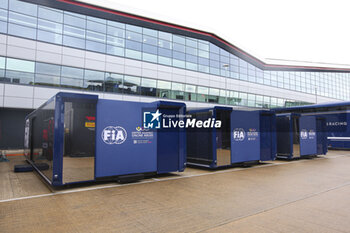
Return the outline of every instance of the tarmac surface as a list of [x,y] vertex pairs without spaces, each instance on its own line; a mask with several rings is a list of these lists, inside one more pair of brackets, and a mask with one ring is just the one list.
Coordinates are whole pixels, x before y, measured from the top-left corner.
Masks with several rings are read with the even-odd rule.
[[291,161],[274,161],[246,168],[232,168],[214,171],[194,168],[187,168],[185,172],[168,174],[123,185],[112,182],[89,185],[58,190],[52,190],[36,172],[22,173],[13,173],[14,164],[24,163],[24,158],[20,156],[9,157],[10,162],[0,162],[0,232],[260,232],[350,232],[350,151],[331,151],[326,155],[317,158]]

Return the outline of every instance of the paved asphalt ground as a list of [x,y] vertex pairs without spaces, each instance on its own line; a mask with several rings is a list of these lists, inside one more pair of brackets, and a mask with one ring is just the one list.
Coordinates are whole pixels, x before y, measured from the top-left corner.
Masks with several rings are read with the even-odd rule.
[[0,232],[170,232],[318,232],[350,232],[350,151],[330,151],[328,155],[313,159],[291,161],[275,161],[247,168],[233,168],[215,171],[189,168],[183,173],[175,173],[143,180],[137,183],[122,185],[111,182],[60,190],[51,190],[35,172],[23,173],[12,173],[13,164],[23,163],[24,158],[20,156],[10,157],[10,162],[0,162]]

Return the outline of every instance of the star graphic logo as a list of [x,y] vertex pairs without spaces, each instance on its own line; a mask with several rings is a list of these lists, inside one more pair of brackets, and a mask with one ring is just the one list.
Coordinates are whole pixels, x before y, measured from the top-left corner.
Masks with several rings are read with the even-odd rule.
[[155,113],[151,113],[151,114],[153,117],[151,121],[152,122],[155,120],[159,121],[159,116],[161,116],[161,113],[159,113],[159,109],[157,109],[157,110]]
[[161,127],[160,120],[161,122],[160,118],[162,114],[162,113],[159,112],[159,109],[158,109],[154,112],[148,112],[148,111],[143,113],[143,125],[144,129],[158,129]]

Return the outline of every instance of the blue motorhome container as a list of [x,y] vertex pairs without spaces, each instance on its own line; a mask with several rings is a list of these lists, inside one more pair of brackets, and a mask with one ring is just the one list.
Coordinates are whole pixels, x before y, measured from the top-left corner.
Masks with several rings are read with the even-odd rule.
[[276,155],[275,113],[268,111],[250,111],[234,110],[228,107],[215,107],[211,108],[190,110],[187,114],[197,119],[204,120],[211,118],[215,118],[217,120],[221,120],[222,124],[220,128],[187,128],[187,164],[192,165],[213,168],[225,167],[235,164],[257,161],[261,161],[274,160]]
[[[148,103],[98,99],[96,95],[65,93],[60,92],[26,117],[25,136],[25,154],[27,159],[45,180],[53,186],[60,186],[75,183],[112,179],[139,174],[159,174],[184,170],[186,162],[186,134],[184,128],[164,129],[160,127],[153,127],[153,124],[160,124],[162,114],[184,115],[186,111],[185,104],[176,102],[159,101]],[[37,168],[35,163],[47,163],[49,168],[44,170]],[[152,127],[144,123],[147,117],[151,119],[150,123]],[[157,118],[156,112],[161,116]]]
[[277,114],[276,126],[277,134],[277,158],[290,159],[298,158],[306,156],[315,155],[319,152],[323,152],[324,147],[318,149],[318,142],[323,145],[325,141],[324,136],[321,134],[318,139],[317,128],[318,130],[317,124],[322,128],[322,119],[317,123],[315,116],[303,116],[299,114],[293,113],[289,113],[287,114]]
[[350,115],[349,109],[350,107],[350,101],[343,101],[341,102],[324,103],[318,104],[308,105],[274,109],[275,112],[279,114],[286,113],[298,113],[302,115],[310,115],[324,118],[326,122],[325,131],[324,131],[327,137],[328,149],[350,149],[350,121],[349,123]]

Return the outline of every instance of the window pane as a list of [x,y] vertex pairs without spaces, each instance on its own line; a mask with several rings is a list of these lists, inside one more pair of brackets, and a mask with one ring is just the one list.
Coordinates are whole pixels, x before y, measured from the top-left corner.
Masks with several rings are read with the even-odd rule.
[[33,83],[34,77],[34,73],[22,72],[7,70],[6,73],[6,77],[5,81],[20,84],[27,84],[32,85]]
[[103,91],[104,77],[105,73],[103,72],[89,70],[85,70],[84,81],[84,88],[94,91]]
[[104,43],[106,42],[106,36],[103,34],[90,31],[88,31],[87,30],[86,37],[88,40],[92,40],[97,42]]
[[150,54],[146,53],[142,53],[142,60],[152,62],[157,63],[157,59],[158,61],[157,55]]
[[214,53],[210,52],[209,56],[210,54],[210,57],[211,60],[219,61],[220,60],[220,56]]
[[63,44],[68,46],[77,47],[75,48],[80,48],[84,49],[85,47],[85,41],[84,39],[80,39],[75,37],[68,36],[64,36],[63,39]]
[[171,58],[172,56],[172,51],[167,49],[162,48],[158,48],[158,55]]
[[132,76],[125,76],[124,79],[124,93],[129,94],[139,94],[140,84],[140,78]]
[[141,43],[129,40],[126,40],[126,48],[134,50],[141,51],[141,47],[142,45]]
[[191,46],[189,47],[197,48],[197,40],[188,38],[186,38],[186,46]]
[[129,31],[126,31],[126,37],[127,39],[139,42],[142,42],[142,35],[138,33]]
[[30,27],[36,27],[37,21],[38,20],[34,17],[24,15],[12,12],[9,12],[9,22],[18,24]]
[[155,88],[156,86],[156,80],[151,79],[143,78],[141,84],[142,87],[151,87]]
[[157,47],[155,46],[144,44],[143,44],[142,48],[143,52],[149,53],[151,54],[155,54],[156,56],[157,52]]
[[37,39],[43,41],[59,44],[62,44],[62,35],[51,32],[39,30],[38,31]]
[[173,58],[178,60],[182,60],[185,61],[186,59],[186,57],[184,53],[180,53],[180,52],[173,51]]
[[82,89],[83,85],[83,80],[81,79],[68,78],[62,77],[61,80],[61,87],[73,88]]
[[218,96],[220,95],[220,90],[215,88],[210,88],[209,91],[209,95],[213,95]]
[[185,61],[184,61],[173,59],[173,65],[174,67],[185,68],[186,64],[185,65]]
[[64,34],[67,35],[68,35],[81,38],[85,38],[85,30],[80,28],[68,26],[65,25],[64,28]]
[[107,92],[122,93],[124,87],[123,86],[123,75],[118,74],[106,73],[105,86],[105,91]]
[[100,43],[92,41],[87,40],[86,43],[86,50],[89,50],[102,53],[105,53],[106,49],[106,45],[104,43]]
[[197,71],[198,67],[197,64],[189,62],[186,62],[186,68],[188,69]]
[[171,89],[171,82],[164,81],[160,80],[158,80],[157,83],[157,88],[160,89]]
[[170,33],[159,31],[159,38],[164,40],[171,41],[172,41],[172,34]]
[[173,45],[173,49],[180,52],[185,53],[185,48],[187,48],[183,45],[174,43]]
[[81,28],[86,28],[86,20],[83,18],[73,16],[69,14],[65,13],[64,16],[64,24],[65,24],[78,27]]
[[158,41],[158,46],[162,48],[171,49],[172,49],[172,43],[168,41],[160,39]]
[[133,50],[127,49],[125,51],[125,56],[131,58],[135,59],[139,59],[140,61],[141,57],[141,52]]
[[178,83],[174,83],[173,81],[172,86],[171,98],[174,99],[183,100],[184,98],[184,84]]
[[170,65],[168,66],[172,65],[172,59],[170,58],[165,57],[161,56],[158,56],[158,63],[166,65]]
[[40,74],[36,74],[35,77],[35,85],[42,85],[55,86],[59,86],[60,84],[60,77],[58,76],[53,76],[45,74],[45,75]]
[[38,17],[41,18],[57,22],[62,23],[63,21],[63,12],[58,10],[49,9],[42,7],[39,6],[39,11],[38,9],[39,14]]
[[155,37],[153,37],[145,35],[143,37],[143,43],[152,45],[157,46],[157,38]]
[[208,102],[211,103],[218,103],[219,101],[219,96],[217,96],[209,95],[208,98]]
[[[184,84],[178,83],[173,82],[172,84],[172,88],[170,89],[174,90],[179,91],[184,91]],[[189,84],[188,86],[190,86]],[[193,87],[195,87],[194,85]]]
[[58,33],[62,33],[62,24],[56,23],[50,21],[39,19],[38,20],[38,28],[41,29],[54,32]]
[[196,87],[197,86],[193,85],[186,84],[185,91],[187,92],[196,93]]
[[107,45],[107,53],[110,54],[120,56],[124,56],[124,48],[117,47],[113,46]]
[[24,37],[32,39],[36,39],[36,30],[34,28],[30,28],[14,24],[9,23],[8,26],[8,34],[13,35]]
[[4,57],[0,57],[0,69],[5,69],[5,58]]
[[186,54],[186,61],[193,63],[197,63],[197,56],[190,55]]
[[106,25],[104,24],[98,23],[93,21],[87,20],[87,30],[95,31],[97,32],[104,33],[105,35],[107,28],[106,30]]
[[219,54],[219,49],[220,51],[219,47],[211,43],[209,45],[209,49],[211,53],[214,53]]
[[123,38],[125,38],[125,30],[123,29],[110,26],[108,26],[107,30],[107,34],[118,37]]
[[202,65],[209,66],[209,59],[198,57],[198,63]]
[[110,44],[120,47],[125,47],[125,40],[121,38],[109,36],[107,36],[107,43]]
[[0,22],[0,32],[3,33],[7,33],[7,22],[1,21]]
[[8,0],[0,0],[0,8],[2,8],[7,9],[8,7]]
[[144,28],[143,29],[143,34],[146,35],[154,37],[157,37],[158,35],[158,31],[152,29]]
[[0,9],[0,20],[5,21],[9,20],[8,19],[8,11],[3,9]]
[[209,52],[201,50],[198,50],[198,56],[205,58],[209,58]]
[[30,61],[19,60],[17,59],[7,58],[7,61],[6,68],[9,70],[19,71],[28,72],[34,73],[34,67],[35,63]]
[[177,42],[176,43],[185,45],[185,41],[186,41],[184,37],[176,35],[173,35],[173,42]]
[[197,56],[197,49],[190,47],[186,47],[186,53],[189,54],[196,56]]
[[35,16],[37,16],[37,5],[31,4],[21,1],[15,0],[11,0],[9,5],[9,9],[13,11],[19,12],[25,14]]
[[41,74],[47,74],[51,75],[60,76],[60,70],[61,70],[60,66],[56,65],[48,64],[44,63],[36,62],[36,67],[35,72]]
[[198,65],[198,71],[202,72],[209,73],[209,67],[207,66],[202,65]]
[[70,77],[78,79],[83,79],[84,70],[82,69],[70,67],[62,66],[62,70],[61,75],[66,77]]
[[227,91],[225,90],[220,90],[220,96],[222,97],[226,97],[227,93]]
[[209,51],[209,45],[207,44],[202,43],[198,43],[198,48],[205,51]]
[[156,96],[156,80],[149,79],[143,78],[142,78],[141,89],[141,95],[150,96]]
[[198,86],[197,93],[202,94],[208,94],[208,88],[206,87]]

